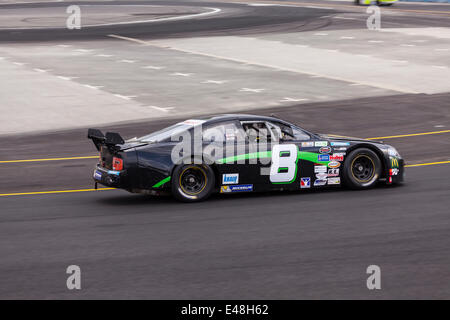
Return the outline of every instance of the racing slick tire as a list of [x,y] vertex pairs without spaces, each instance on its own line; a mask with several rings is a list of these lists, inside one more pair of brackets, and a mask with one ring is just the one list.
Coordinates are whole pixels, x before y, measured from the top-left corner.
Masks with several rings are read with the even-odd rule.
[[189,164],[187,165],[180,165],[175,168],[172,177],[172,195],[178,200],[184,202],[195,202],[202,201],[208,198],[214,189],[215,183],[215,175],[210,166],[203,164],[199,165],[195,164]]
[[382,164],[377,154],[373,151],[367,148],[359,148],[352,151],[347,157],[344,163],[342,177],[344,184],[348,187],[354,189],[365,189],[375,186],[380,176],[382,169]]

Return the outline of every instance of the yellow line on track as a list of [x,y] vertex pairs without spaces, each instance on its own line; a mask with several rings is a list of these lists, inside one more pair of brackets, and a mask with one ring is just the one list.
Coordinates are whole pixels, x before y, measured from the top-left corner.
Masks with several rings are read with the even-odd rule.
[[115,188],[101,188],[97,189],[89,189],[69,190],[49,191],[34,192],[14,193],[4,194],[0,194],[0,197],[8,196],[12,196],[31,195],[50,194],[72,193],[84,192],[101,191],[115,190]]
[[[0,164],[17,163],[39,162],[54,161],[80,160],[87,159],[97,159],[100,157],[97,155],[95,156],[86,156],[68,157],[52,158],[34,159],[12,160],[6,160],[0,161]],[[407,134],[379,137],[365,138],[368,140],[375,140],[390,139],[406,137],[410,137],[428,135],[441,134],[446,133],[450,133],[450,130],[440,130],[442,131],[425,132],[421,133]],[[352,137],[337,135],[330,134],[329,137],[341,137],[345,138],[352,139]]]
[[450,164],[450,161],[443,161],[439,162],[425,163],[419,164],[415,164],[407,165],[404,167],[411,167],[428,166],[433,165],[446,164]]
[[367,138],[367,140],[371,140],[388,139],[406,137],[419,136],[436,134],[449,133],[450,133],[450,130],[441,130],[443,131],[438,131],[419,133],[410,134],[396,135],[391,136],[379,137]]
[[[52,191],[30,192],[16,193],[0,194],[0,197],[13,196],[34,195],[52,194],[73,193],[86,192],[101,191],[105,191],[116,190],[116,188],[100,188],[98,189],[90,189],[68,190]],[[433,165],[450,164],[450,161],[442,161],[440,162],[424,163],[407,165],[404,167],[413,167],[428,166]]]
[[73,160],[86,159],[97,159],[100,157],[98,156],[81,156],[79,157],[71,157],[57,158],[37,159],[17,160],[10,160],[0,161],[0,164],[5,163],[16,163],[35,162],[55,161]]

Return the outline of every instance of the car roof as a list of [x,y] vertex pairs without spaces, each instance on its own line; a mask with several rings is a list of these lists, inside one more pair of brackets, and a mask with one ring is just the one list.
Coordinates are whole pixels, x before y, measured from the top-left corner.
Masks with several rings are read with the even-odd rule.
[[205,120],[207,124],[213,123],[233,120],[246,121],[254,120],[269,121],[276,121],[288,124],[291,124],[283,120],[273,117],[263,116],[259,115],[243,114],[220,114],[210,117],[200,118],[201,120]]

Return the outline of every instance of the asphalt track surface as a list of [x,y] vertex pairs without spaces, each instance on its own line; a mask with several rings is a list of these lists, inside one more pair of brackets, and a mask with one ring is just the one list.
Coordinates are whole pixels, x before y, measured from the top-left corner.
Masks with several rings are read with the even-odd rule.
[[[365,191],[336,190],[332,191],[214,196],[206,202],[194,204],[181,204],[168,197],[157,198],[130,194],[120,190],[8,196],[0,196],[0,298],[57,298],[72,299],[103,298],[190,299],[303,299],[340,298],[369,299],[404,298],[450,298],[450,219],[449,215],[450,163],[407,168],[405,185],[397,187],[380,187]],[[370,138],[448,130],[450,123],[450,94],[432,95],[403,95],[311,104],[253,112],[266,115],[274,113],[281,118],[294,122],[312,131]],[[0,194],[62,190],[76,190],[92,188],[91,177],[95,159],[19,163],[0,163]],[[94,147],[87,139],[85,129],[43,134],[2,137],[0,161],[95,155]],[[382,139],[397,148],[409,164],[419,164],[450,161],[450,132]],[[126,138],[156,130],[176,121],[172,119],[111,125],[104,129],[119,131]],[[66,267],[72,263],[82,268],[82,291],[66,290]],[[369,291],[366,287],[366,267],[373,264],[380,265],[382,272],[382,291]]]

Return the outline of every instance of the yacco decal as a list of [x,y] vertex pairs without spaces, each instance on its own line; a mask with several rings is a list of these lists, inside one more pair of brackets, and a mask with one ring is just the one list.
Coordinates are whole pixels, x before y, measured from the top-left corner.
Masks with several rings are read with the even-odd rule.
[[330,162],[328,164],[329,169],[330,168],[336,168],[340,167],[341,163],[340,165],[340,162],[334,161]]

